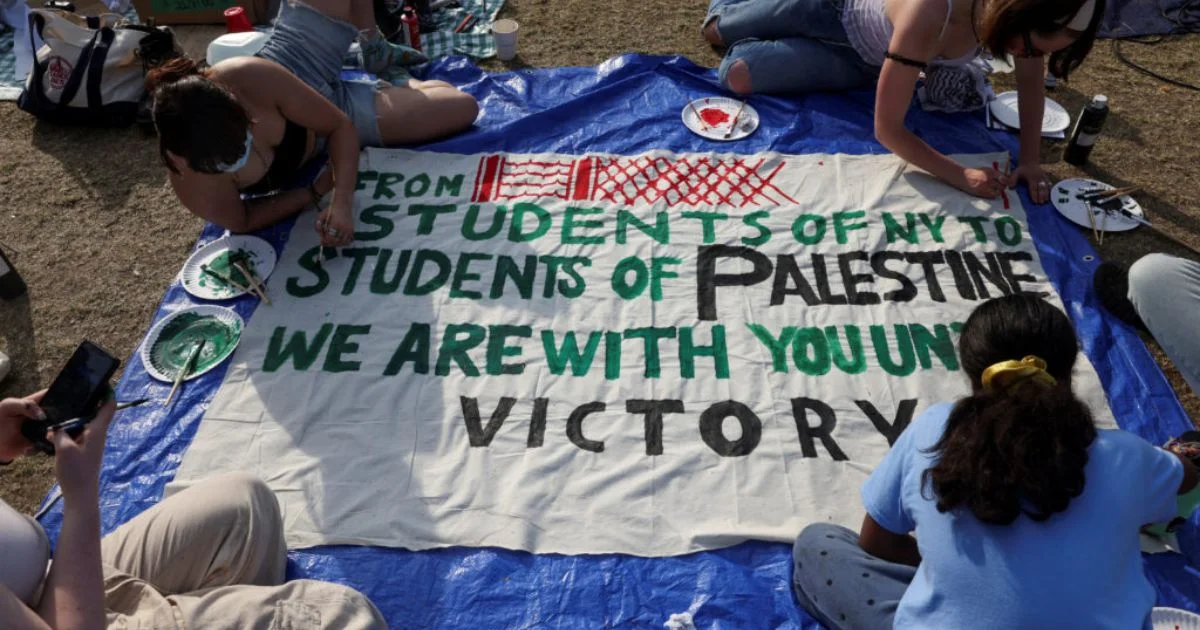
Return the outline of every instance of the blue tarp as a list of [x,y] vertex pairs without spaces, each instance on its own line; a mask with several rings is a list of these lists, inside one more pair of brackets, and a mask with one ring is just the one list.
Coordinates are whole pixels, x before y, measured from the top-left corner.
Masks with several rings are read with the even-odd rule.
[[[289,553],[288,577],[332,580],[366,592],[396,628],[540,628],[661,627],[668,616],[698,604],[694,618],[700,628],[819,628],[796,607],[790,589],[790,550],[787,545],[753,542],[722,550],[655,559],[610,555],[568,557],[489,549],[457,548],[422,552],[366,547],[322,547]],[[534,152],[635,154],[658,148],[685,152],[884,153],[872,135],[872,94],[864,93],[786,98],[754,97],[751,101],[762,117],[761,129],[744,141],[717,146],[686,131],[679,118],[682,106],[693,98],[721,93],[713,72],[679,57],[626,56],[613,59],[599,67],[543,69],[487,75],[463,58],[433,63],[426,75],[461,85],[480,100],[483,113],[473,131],[429,146],[427,150],[463,153]],[[1081,230],[1066,222],[1050,207],[1034,207],[1022,191],[1042,263],[1078,327],[1085,352],[1098,370],[1120,425],[1157,444],[1191,427],[1172,391],[1137,335],[1101,310],[1090,288],[1095,255]],[[102,477],[103,528],[106,533],[159,501],[225,372],[223,368],[188,383],[171,411],[149,406],[123,412],[111,429]],[[974,153],[1017,149],[1015,135],[986,130],[980,115],[933,115],[914,108],[907,122],[922,138],[943,152]],[[1200,574],[1177,554],[1146,557],[1147,570],[1159,593],[1160,603],[1200,611]],[[117,391],[119,399],[164,398],[169,386],[150,380],[137,356],[130,359]],[[169,288],[155,319],[194,302],[176,282]],[[291,226],[279,225],[261,233],[281,251]],[[41,520],[54,540],[61,522],[61,505],[56,505]],[[229,304],[248,319],[257,303],[242,297]],[[1195,547],[1197,528],[1190,526],[1181,538],[1186,551]],[[201,233],[201,244],[218,237],[222,232],[210,225]]]

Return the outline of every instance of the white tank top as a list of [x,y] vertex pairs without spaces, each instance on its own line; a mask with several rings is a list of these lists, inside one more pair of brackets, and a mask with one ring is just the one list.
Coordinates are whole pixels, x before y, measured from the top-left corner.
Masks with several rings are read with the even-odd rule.
[[[851,45],[865,62],[876,67],[882,66],[894,29],[887,15],[885,7],[886,0],[846,0],[843,10],[842,23]],[[935,58],[930,63],[934,65],[964,65],[979,56],[980,48],[976,49],[963,56],[955,59]],[[946,17],[938,36],[939,42],[944,35],[949,23],[952,10],[952,0],[948,0]]]
[[50,549],[49,542],[39,523],[31,517],[18,512],[0,499],[0,583],[31,607],[35,605],[50,560]]

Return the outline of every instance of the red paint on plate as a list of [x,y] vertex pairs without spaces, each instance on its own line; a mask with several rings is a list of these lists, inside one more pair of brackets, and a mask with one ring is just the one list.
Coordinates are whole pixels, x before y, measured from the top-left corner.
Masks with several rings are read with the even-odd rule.
[[719,125],[730,121],[731,117],[728,113],[720,109],[711,107],[706,107],[699,111],[700,117],[706,125],[713,126]]

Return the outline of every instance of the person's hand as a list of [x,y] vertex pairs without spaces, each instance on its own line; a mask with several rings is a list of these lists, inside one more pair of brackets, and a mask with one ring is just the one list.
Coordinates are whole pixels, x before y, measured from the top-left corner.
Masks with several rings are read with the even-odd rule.
[[45,420],[45,415],[38,405],[45,392],[45,390],[23,398],[11,398],[0,401],[0,462],[8,462],[27,452],[31,445],[21,432],[21,425],[28,420]]
[[349,245],[353,240],[353,221],[351,209],[343,204],[333,203],[322,211],[316,222],[316,227],[323,247],[343,247]]
[[994,199],[1000,195],[1006,184],[1004,176],[994,168],[968,168],[963,171],[963,181],[957,186],[964,191],[975,196],[990,199]]
[[1050,198],[1050,190],[1051,186],[1048,177],[1038,164],[1025,164],[1019,166],[1010,176],[1006,185],[1010,188],[1015,187],[1020,180],[1024,180],[1028,185],[1030,197],[1034,203],[1041,204],[1048,202]]
[[77,437],[73,438],[64,430],[47,432],[47,439],[53,443],[55,448],[55,473],[62,490],[64,500],[69,503],[84,502],[92,504],[98,501],[99,474],[109,425],[116,409],[116,401],[110,396],[95,417]]
[[[350,207],[341,207],[335,202],[322,209],[314,226],[318,234],[322,247],[336,247],[349,245],[353,239],[353,219]],[[328,163],[317,177],[313,184],[313,188],[322,199],[327,197],[333,190],[335,186],[332,163]]]

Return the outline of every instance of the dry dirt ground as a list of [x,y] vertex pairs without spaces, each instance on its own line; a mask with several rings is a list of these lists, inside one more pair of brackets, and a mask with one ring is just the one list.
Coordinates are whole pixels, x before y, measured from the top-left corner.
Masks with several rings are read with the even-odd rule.
[[[29,298],[0,304],[0,343],[14,359],[13,375],[0,385],[0,396],[23,395],[45,386],[81,338],[91,339],[123,358],[133,353],[164,291],[180,267],[203,224],[182,209],[166,185],[153,138],[137,129],[113,130],[66,129],[39,123],[7,102],[0,105],[0,188],[6,197],[0,207],[0,239],[21,252],[15,261],[30,287]],[[1200,93],[1165,86],[1122,67],[1103,41],[1073,81],[1053,94],[1068,110],[1076,113],[1092,93],[1107,93],[1114,109],[1086,173],[1116,184],[1138,184],[1146,189],[1139,197],[1153,221],[1193,246],[1200,246],[1200,181],[1194,164],[1200,139]],[[613,0],[600,7],[588,0],[510,0],[501,15],[521,21],[520,55],[513,63],[483,62],[486,69],[596,64],[619,53],[682,54],[703,65],[715,66],[720,58],[697,36],[705,8],[704,0]],[[27,458],[0,470],[0,497],[21,510],[32,510],[52,482],[52,462],[43,458]],[[1128,55],[1171,76],[1200,83],[1200,38],[1192,37],[1149,48],[1127,45]],[[1129,262],[1150,251],[1192,254],[1144,230],[1108,236],[1101,251],[1103,258]],[[1200,418],[1200,404],[1152,342],[1152,348],[1193,418]],[[1081,174],[1060,161],[1061,143],[1048,143],[1043,153],[1050,172],[1059,179]],[[189,49],[202,52],[204,39],[220,31],[195,27],[187,32]]]

